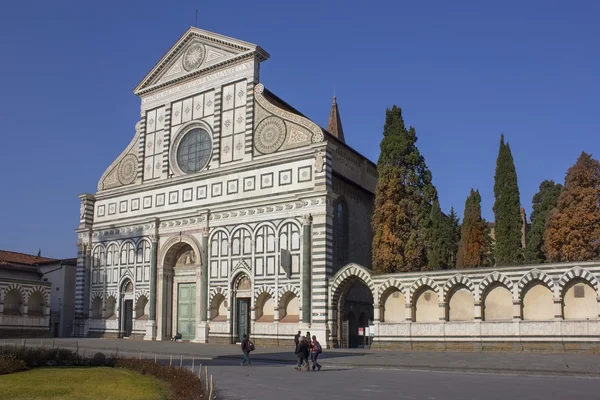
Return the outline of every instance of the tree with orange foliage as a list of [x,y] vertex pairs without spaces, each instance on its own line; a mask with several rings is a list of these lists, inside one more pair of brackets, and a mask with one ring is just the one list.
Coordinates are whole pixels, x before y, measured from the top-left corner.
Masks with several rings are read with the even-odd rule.
[[401,109],[395,105],[386,111],[386,119],[377,167],[378,171],[378,181],[375,200],[375,209],[372,221],[374,236],[372,244],[373,262],[373,270],[378,273],[418,271],[427,268],[427,252],[429,221],[432,201],[437,198],[437,193],[432,183],[431,173],[427,167],[424,158],[420,153],[415,144],[417,140],[415,128],[406,129],[403,121]]
[[481,197],[478,191],[471,189],[470,194],[466,201],[463,221],[461,227],[461,235],[457,255],[456,268],[472,268],[485,266],[489,266],[491,253],[490,240],[486,222],[482,219],[481,212]]
[[592,158],[590,154],[582,152],[576,163],[567,171],[564,187],[558,199],[557,207],[550,212],[546,227],[544,240],[546,257],[551,261],[556,262],[585,261],[600,259],[600,162]]

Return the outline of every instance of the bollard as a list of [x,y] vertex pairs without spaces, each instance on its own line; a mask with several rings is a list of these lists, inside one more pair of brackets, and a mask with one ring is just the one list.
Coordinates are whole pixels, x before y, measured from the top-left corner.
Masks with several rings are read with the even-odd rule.
[[170,362],[169,366],[172,366],[172,352],[170,355]]
[[154,361],[156,365],[157,359],[157,354],[155,353]]
[[209,389],[208,372],[208,367],[206,365],[205,370],[205,374],[206,386],[206,390],[208,393]]
[[52,349],[54,349],[55,345],[55,340],[53,340],[52,343]]
[[180,366],[178,367],[182,368],[182,365],[183,361],[182,354],[180,354]]
[[140,361],[142,358],[142,351],[140,351],[139,358]]
[[195,357],[193,357],[192,366],[192,373],[194,372],[195,364]]

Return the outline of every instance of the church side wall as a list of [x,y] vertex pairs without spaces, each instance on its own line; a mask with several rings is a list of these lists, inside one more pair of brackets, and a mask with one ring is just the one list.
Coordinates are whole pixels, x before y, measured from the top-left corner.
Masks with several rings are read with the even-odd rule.
[[[370,270],[351,263],[337,273],[330,288],[331,308],[335,310],[341,289],[351,279],[362,281],[371,289],[374,301],[374,330],[373,347],[378,348],[389,348],[439,350],[467,350],[600,351],[600,262],[548,264],[523,266],[373,275]],[[398,304],[401,298],[405,307]]]

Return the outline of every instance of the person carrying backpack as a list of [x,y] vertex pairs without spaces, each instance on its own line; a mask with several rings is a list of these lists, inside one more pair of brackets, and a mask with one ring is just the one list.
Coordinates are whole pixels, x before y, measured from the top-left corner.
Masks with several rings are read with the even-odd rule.
[[309,363],[308,359],[309,353],[309,348],[310,346],[306,338],[302,337],[297,348],[296,352],[297,360],[297,364],[295,368],[297,371],[301,371],[303,366],[305,366],[307,371],[309,371]]
[[321,366],[317,361],[318,355],[322,353],[322,348],[319,342],[317,341],[316,336],[312,336],[311,350],[312,370],[315,371],[315,367],[319,372],[321,368]]
[[301,331],[297,331],[299,332],[294,336],[295,350],[295,354],[297,354],[301,335]]
[[241,347],[243,354],[243,359],[240,366],[244,366],[246,362],[248,362],[248,366],[251,366],[251,363],[249,355],[251,351],[253,351],[255,348],[254,344],[249,340],[246,334],[243,334],[243,339],[241,343]]

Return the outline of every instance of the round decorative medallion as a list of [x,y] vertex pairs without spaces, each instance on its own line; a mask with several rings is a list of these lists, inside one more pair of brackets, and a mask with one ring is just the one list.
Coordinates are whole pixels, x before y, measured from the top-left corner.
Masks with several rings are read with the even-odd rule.
[[206,52],[203,44],[199,43],[194,43],[186,50],[183,56],[183,65],[186,71],[191,71],[197,69],[201,65],[204,60]]
[[118,176],[120,183],[124,185],[132,183],[135,180],[137,167],[137,159],[134,155],[130,154],[125,156],[123,160],[119,163],[118,172]]
[[276,151],[281,147],[285,140],[286,134],[286,127],[284,122],[280,118],[274,117],[266,117],[258,126],[255,135],[255,146],[258,151],[264,154],[272,153]]

